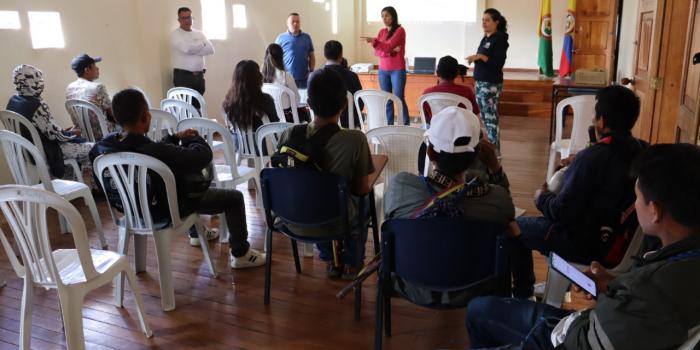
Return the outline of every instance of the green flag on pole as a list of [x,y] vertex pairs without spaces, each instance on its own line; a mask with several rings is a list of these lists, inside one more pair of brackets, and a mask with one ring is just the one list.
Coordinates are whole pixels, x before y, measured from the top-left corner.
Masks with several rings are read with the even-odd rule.
[[548,77],[553,77],[554,75],[552,60],[552,46],[551,7],[551,0],[541,0],[541,11],[538,29],[539,40],[538,63],[540,73]]

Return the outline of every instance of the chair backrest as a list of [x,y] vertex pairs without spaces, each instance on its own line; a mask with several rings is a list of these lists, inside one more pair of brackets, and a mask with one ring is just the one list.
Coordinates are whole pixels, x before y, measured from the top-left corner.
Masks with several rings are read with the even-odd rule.
[[698,325],[691,329],[688,334],[688,340],[682,345],[677,349],[679,350],[693,350],[697,349],[696,345],[700,344],[700,325]]
[[424,134],[426,130],[408,126],[398,126],[394,125],[381,127],[369,130],[366,135],[369,142],[375,145],[374,153],[379,154],[386,154],[389,160],[384,169],[385,175],[385,186],[390,182],[392,177],[398,173],[404,171],[418,175],[417,163],[418,165],[419,150],[425,139]]
[[193,100],[196,100],[200,106],[199,111],[201,116],[206,118],[207,112],[206,114],[207,108],[206,103],[204,97],[197,91],[193,89],[185,87],[175,87],[168,90],[166,94],[166,99],[174,99],[183,101],[191,105],[193,104]]
[[42,152],[33,144],[20,135],[6,130],[0,130],[0,141],[5,159],[16,184],[31,186],[41,183],[46,190],[54,192],[46,161]]
[[438,93],[430,93],[420,96],[418,104],[419,110],[424,128],[427,127],[425,107],[426,103],[430,108],[431,114],[434,115],[446,107],[463,105],[467,110],[472,111],[473,107],[470,101],[466,98],[462,96],[450,93],[436,92]]
[[[227,112],[222,112],[222,115],[225,121],[227,127],[232,130],[237,135],[236,139],[238,144],[237,149],[240,157],[253,158],[258,156],[256,149],[255,131],[250,126],[244,130],[238,127],[237,123],[232,123],[228,117]],[[269,120],[267,116],[263,116],[263,125],[269,124]]]
[[[173,173],[165,163],[151,156],[130,152],[118,152],[99,156],[95,159],[93,168],[104,192],[108,194],[108,186],[114,186],[119,194],[127,227],[138,232],[153,231],[153,221],[150,210],[148,191],[149,176],[158,175],[164,183],[169,205],[169,210],[173,226],[179,225],[181,221],[177,199],[176,183]],[[112,184],[106,184],[104,179],[106,170]],[[114,210],[111,210],[114,222],[118,223]],[[108,202],[111,209],[112,203]]]
[[362,130],[365,131],[375,128],[388,125],[386,115],[386,107],[389,101],[393,102],[395,116],[400,114],[402,103],[400,99],[395,95],[388,92],[377,90],[361,90],[354,93],[355,106],[359,115],[361,116],[362,112],[359,107],[359,102],[362,100],[367,110],[367,130],[362,122]]
[[[235,180],[238,176],[236,155],[234,142],[229,129],[214,120],[201,118],[191,118],[180,121],[177,125],[177,130],[182,131],[188,129],[195,129],[207,142],[210,148],[214,148],[215,135],[218,134],[222,140],[225,160],[227,166],[230,167],[230,172]],[[216,174],[216,167],[213,168]]]
[[68,112],[78,124],[78,126],[82,132],[82,137],[91,142],[99,141],[93,133],[92,125],[90,116],[95,115],[98,121],[100,130],[103,137],[109,134],[106,118],[101,109],[89,101],[77,99],[70,99],[65,102],[65,107]]
[[141,92],[145,99],[147,103],[149,109],[153,109],[150,98],[149,97],[143,89],[137,86],[130,86],[130,88],[138,91]]
[[280,84],[270,83],[264,83],[262,89],[263,92],[269,94],[273,98],[277,114],[280,119],[283,119],[284,115],[284,111],[282,107],[282,100],[286,97],[290,101],[290,105],[291,111],[293,118],[293,123],[298,124],[300,123],[300,119],[298,113],[298,105],[295,93],[289,88]]
[[[349,193],[345,179],[340,176],[331,173],[299,168],[264,168],[260,175],[263,200],[268,227],[273,227],[274,223],[273,214],[288,223],[292,223],[297,226],[303,226],[307,227],[318,226],[339,220],[344,227],[343,232],[349,232],[349,226],[347,209]],[[304,198],[304,205],[299,205],[299,198]]]
[[24,266],[16,258],[16,254],[4,235],[0,235],[0,240],[15,270],[21,277],[25,276],[38,284],[48,288],[54,288],[62,284],[52,253],[47,222],[47,210],[50,208],[55,210],[66,219],[71,230],[80,263],[85,277],[89,280],[97,276],[90,251],[85,225],[81,216],[77,209],[66,200],[57,194],[41,189],[19,185],[5,185],[0,187],[0,207],[11,229]]
[[168,112],[162,110],[156,109],[150,109],[151,117],[151,123],[150,128],[147,135],[151,140],[158,141],[164,136],[163,131],[165,131],[169,134],[173,134],[177,127],[178,121],[176,117],[172,114]]
[[435,218],[431,219],[391,219],[382,224],[382,273],[393,273],[410,283],[438,291],[450,291],[463,289],[484,283],[493,283],[503,276],[505,254],[502,237],[506,225],[496,223],[448,218]]
[[36,146],[42,156],[46,159],[41,138],[38,132],[32,123],[23,116],[15,112],[7,110],[2,110],[0,113],[0,127],[19,135],[22,135],[22,126],[29,132],[31,138],[30,142]]
[[588,133],[588,127],[592,125],[592,120],[595,115],[595,96],[591,95],[582,95],[566,98],[558,103],[556,109],[556,116],[555,143],[560,143],[563,136],[563,131],[564,111],[566,106],[571,106],[573,113],[573,123],[569,146],[570,155],[585,148],[589,140]]
[[[348,129],[355,129],[355,123],[354,114],[355,110],[353,106],[354,106],[354,95],[349,91],[347,91],[347,104],[346,109],[348,117]],[[340,124],[340,119],[339,121],[339,126]]]
[[201,118],[201,115],[194,106],[184,101],[175,99],[163,99],[160,104],[160,109],[170,113],[176,117],[178,121],[190,118]]
[[[263,151],[263,144],[267,145],[268,154],[274,153],[277,148],[278,143],[282,133],[288,128],[296,125],[292,123],[280,122],[271,123],[265,124],[259,127],[256,132],[256,141],[257,149]],[[264,166],[264,162],[260,163]]]

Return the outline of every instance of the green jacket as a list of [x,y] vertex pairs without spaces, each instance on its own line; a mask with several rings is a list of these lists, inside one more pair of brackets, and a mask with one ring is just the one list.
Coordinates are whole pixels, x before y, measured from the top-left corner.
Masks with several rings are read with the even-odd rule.
[[565,340],[560,349],[614,349],[618,350],[631,349],[675,349],[687,340],[689,330],[700,324],[700,232],[682,241],[677,242],[647,255],[639,261],[633,270],[618,277],[609,284],[607,292],[600,295],[594,308],[586,311],[576,319],[567,332]]

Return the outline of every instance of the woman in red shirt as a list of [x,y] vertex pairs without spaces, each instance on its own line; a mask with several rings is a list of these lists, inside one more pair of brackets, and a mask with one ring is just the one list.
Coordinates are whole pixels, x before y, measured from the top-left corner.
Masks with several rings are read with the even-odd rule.
[[[379,57],[379,69],[378,76],[381,90],[395,94],[402,101],[403,109],[403,125],[410,125],[408,109],[404,95],[406,80],[405,57],[405,42],[406,34],[404,29],[398,22],[398,16],[394,7],[389,6],[382,9],[381,14],[385,28],[381,29],[376,38],[365,37],[364,39],[374,47],[375,56]],[[394,124],[393,104],[390,101],[387,107],[387,121],[390,126]]]

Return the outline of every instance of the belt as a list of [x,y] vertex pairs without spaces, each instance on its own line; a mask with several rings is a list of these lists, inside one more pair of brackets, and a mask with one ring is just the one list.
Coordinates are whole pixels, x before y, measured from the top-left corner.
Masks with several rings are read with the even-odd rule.
[[177,72],[185,73],[189,74],[194,75],[204,74],[206,71],[206,69],[205,69],[201,71],[194,72],[186,70],[175,68],[174,67],[174,71]]

